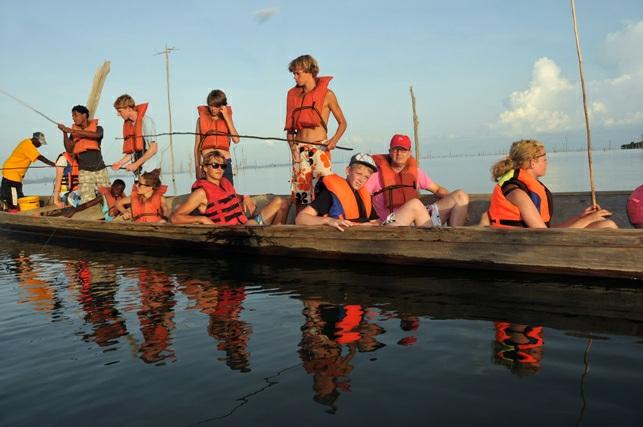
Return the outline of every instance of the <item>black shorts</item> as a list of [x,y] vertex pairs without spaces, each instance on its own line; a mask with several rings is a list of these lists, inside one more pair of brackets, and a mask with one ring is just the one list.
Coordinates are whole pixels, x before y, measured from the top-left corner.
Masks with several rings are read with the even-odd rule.
[[[18,205],[18,198],[24,197],[22,189],[22,183],[10,180],[3,177],[0,188],[0,199],[4,201],[8,205],[9,209],[16,209]],[[14,200],[12,192],[12,188],[16,189],[15,191],[16,195]]]

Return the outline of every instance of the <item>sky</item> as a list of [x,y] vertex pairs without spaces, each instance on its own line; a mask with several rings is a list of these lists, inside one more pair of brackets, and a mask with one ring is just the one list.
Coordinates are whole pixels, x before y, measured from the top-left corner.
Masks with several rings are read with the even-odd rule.
[[[512,140],[538,137],[551,149],[584,148],[585,136],[579,76],[570,4],[567,0],[404,1],[358,0],[324,1],[159,1],[59,2],[26,0],[0,3],[0,87],[59,122],[71,123],[71,107],[86,103],[96,70],[107,60],[112,62],[96,115],[106,131],[102,150],[108,163],[120,158],[122,122],[111,105],[120,94],[129,93],[138,102],[150,102],[148,113],[155,120],[158,132],[168,132],[168,115],[164,56],[155,55],[167,45],[178,49],[171,54],[171,105],[174,131],[194,131],[197,111],[211,89],[225,90],[239,134],[283,137],[286,92],[294,83],[287,64],[301,54],[312,54],[320,63],[320,75],[333,75],[331,84],[349,124],[340,145],[371,153],[384,152],[393,133],[413,134],[410,85],[416,95],[422,156],[506,152]],[[575,0],[590,108],[593,147],[614,148],[643,136],[643,0]],[[40,151],[53,159],[63,148],[61,135],[55,126],[13,100],[0,94],[1,159],[5,159],[18,142],[41,129],[50,143]],[[290,155],[285,143],[244,139],[232,153],[244,164],[286,163]],[[193,137],[174,137],[176,163],[185,167],[193,151]],[[346,160],[353,153],[336,151],[336,160]],[[167,156],[168,138],[158,140]]]

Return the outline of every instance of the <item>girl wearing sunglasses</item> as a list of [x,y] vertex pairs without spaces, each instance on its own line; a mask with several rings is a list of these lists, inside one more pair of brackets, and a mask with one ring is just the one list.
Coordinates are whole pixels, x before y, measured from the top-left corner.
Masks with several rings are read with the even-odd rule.
[[167,186],[161,184],[160,175],[160,169],[156,169],[152,171],[143,173],[135,183],[130,197],[126,197],[119,199],[116,203],[116,207],[126,221],[130,219],[134,222],[144,223],[164,223],[169,215],[169,208],[164,195],[167,190]]

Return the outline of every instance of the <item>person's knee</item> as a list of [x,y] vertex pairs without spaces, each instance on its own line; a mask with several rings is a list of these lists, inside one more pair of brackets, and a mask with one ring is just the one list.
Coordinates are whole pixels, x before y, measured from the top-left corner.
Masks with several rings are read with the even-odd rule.
[[458,189],[451,193],[454,199],[456,205],[460,205],[460,206],[469,204],[469,195],[465,192],[462,190]]

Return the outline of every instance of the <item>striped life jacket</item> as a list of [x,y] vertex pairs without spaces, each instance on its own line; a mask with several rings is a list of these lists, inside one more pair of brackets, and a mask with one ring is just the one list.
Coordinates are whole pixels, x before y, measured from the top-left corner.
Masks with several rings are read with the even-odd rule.
[[201,187],[206,192],[207,202],[207,206],[204,215],[218,225],[233,225],[246,224],[248,220],[244,213],[241,201],[232,184],[227,178],[221,178],[220,184],[217,185],[204,179],[198,180],[192,185],[192,192]]

